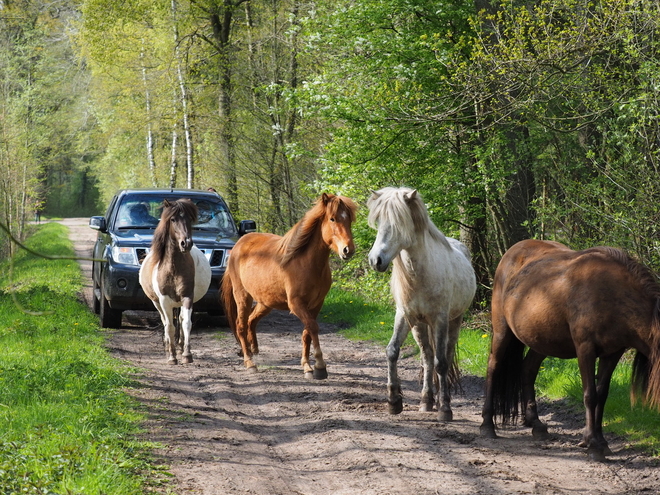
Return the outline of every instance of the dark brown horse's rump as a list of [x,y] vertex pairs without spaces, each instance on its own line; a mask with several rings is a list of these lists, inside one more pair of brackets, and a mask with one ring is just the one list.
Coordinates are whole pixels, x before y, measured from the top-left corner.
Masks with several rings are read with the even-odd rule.
[[[586,427],[581,445],[586,446],[591,457],[600,461],[610,452],[602,433],[602,416],[612,373],[624,352],[631,347],[638,352],[633,365],[633,399],[638,391],[649,404],[657,407],[660,403],[660,286],[652,272],[620,250],[608,247],[597,247],[575,252],[560,243],[527,239],[516,244],[505,253],[497,269],[493,287],[492,310],[493,337],[489,359],[481,434],[495,437],[493,416],[501,416],[503,423],[516,419],[519,410],[523,412],[525,425],[532,426],[535,436],[544,437],[548,429],[538,418],[534,389],[534,381],[545,356],[564,358],[577,357],[581,372],[586,410]],[[595,370],[595,360],[599,360],[598,375]]]

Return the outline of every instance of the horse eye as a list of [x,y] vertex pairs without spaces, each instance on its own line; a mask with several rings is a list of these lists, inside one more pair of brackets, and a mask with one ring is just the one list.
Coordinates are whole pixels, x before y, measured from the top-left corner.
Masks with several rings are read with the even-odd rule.
[[331,218],[330,219],[331,222],[335,222],[335,218],[333,217]]

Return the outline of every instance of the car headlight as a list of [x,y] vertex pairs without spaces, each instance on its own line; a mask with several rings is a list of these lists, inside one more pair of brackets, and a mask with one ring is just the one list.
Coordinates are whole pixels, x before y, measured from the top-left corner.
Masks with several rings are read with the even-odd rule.
[[138,263],[137,257],[134,249],[130,247],[126,247],[114,246],[112,249],[112,257],[117,263],[133,265],[137,265]]

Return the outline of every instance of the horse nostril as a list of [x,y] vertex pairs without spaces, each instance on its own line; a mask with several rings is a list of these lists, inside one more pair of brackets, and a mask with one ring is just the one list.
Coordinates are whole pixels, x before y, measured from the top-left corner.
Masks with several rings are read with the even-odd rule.
[[345,246],[343,250],[344,255],[348,255],[350,252],[350,250],[348,246]]

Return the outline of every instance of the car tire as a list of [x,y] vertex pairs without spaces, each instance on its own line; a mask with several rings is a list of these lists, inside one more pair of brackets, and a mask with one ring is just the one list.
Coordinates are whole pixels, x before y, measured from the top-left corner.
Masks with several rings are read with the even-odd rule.
[[117,329],[121,327],[122,311],[111,308],[107,299],[104,297],[103,284],[101,281],[100,292],[100,303],[99,301],[100,309],[99,313],[100,319],[100,326],[103,328],[112,328]]
[[100,309],[101,305],[99,297],[97,297],[97,292],[100,293],[100,287],[96,280],[94,276],[95,271],[95,267],[93,264],[92,273],[92,309],[95,314],[100,314]]

